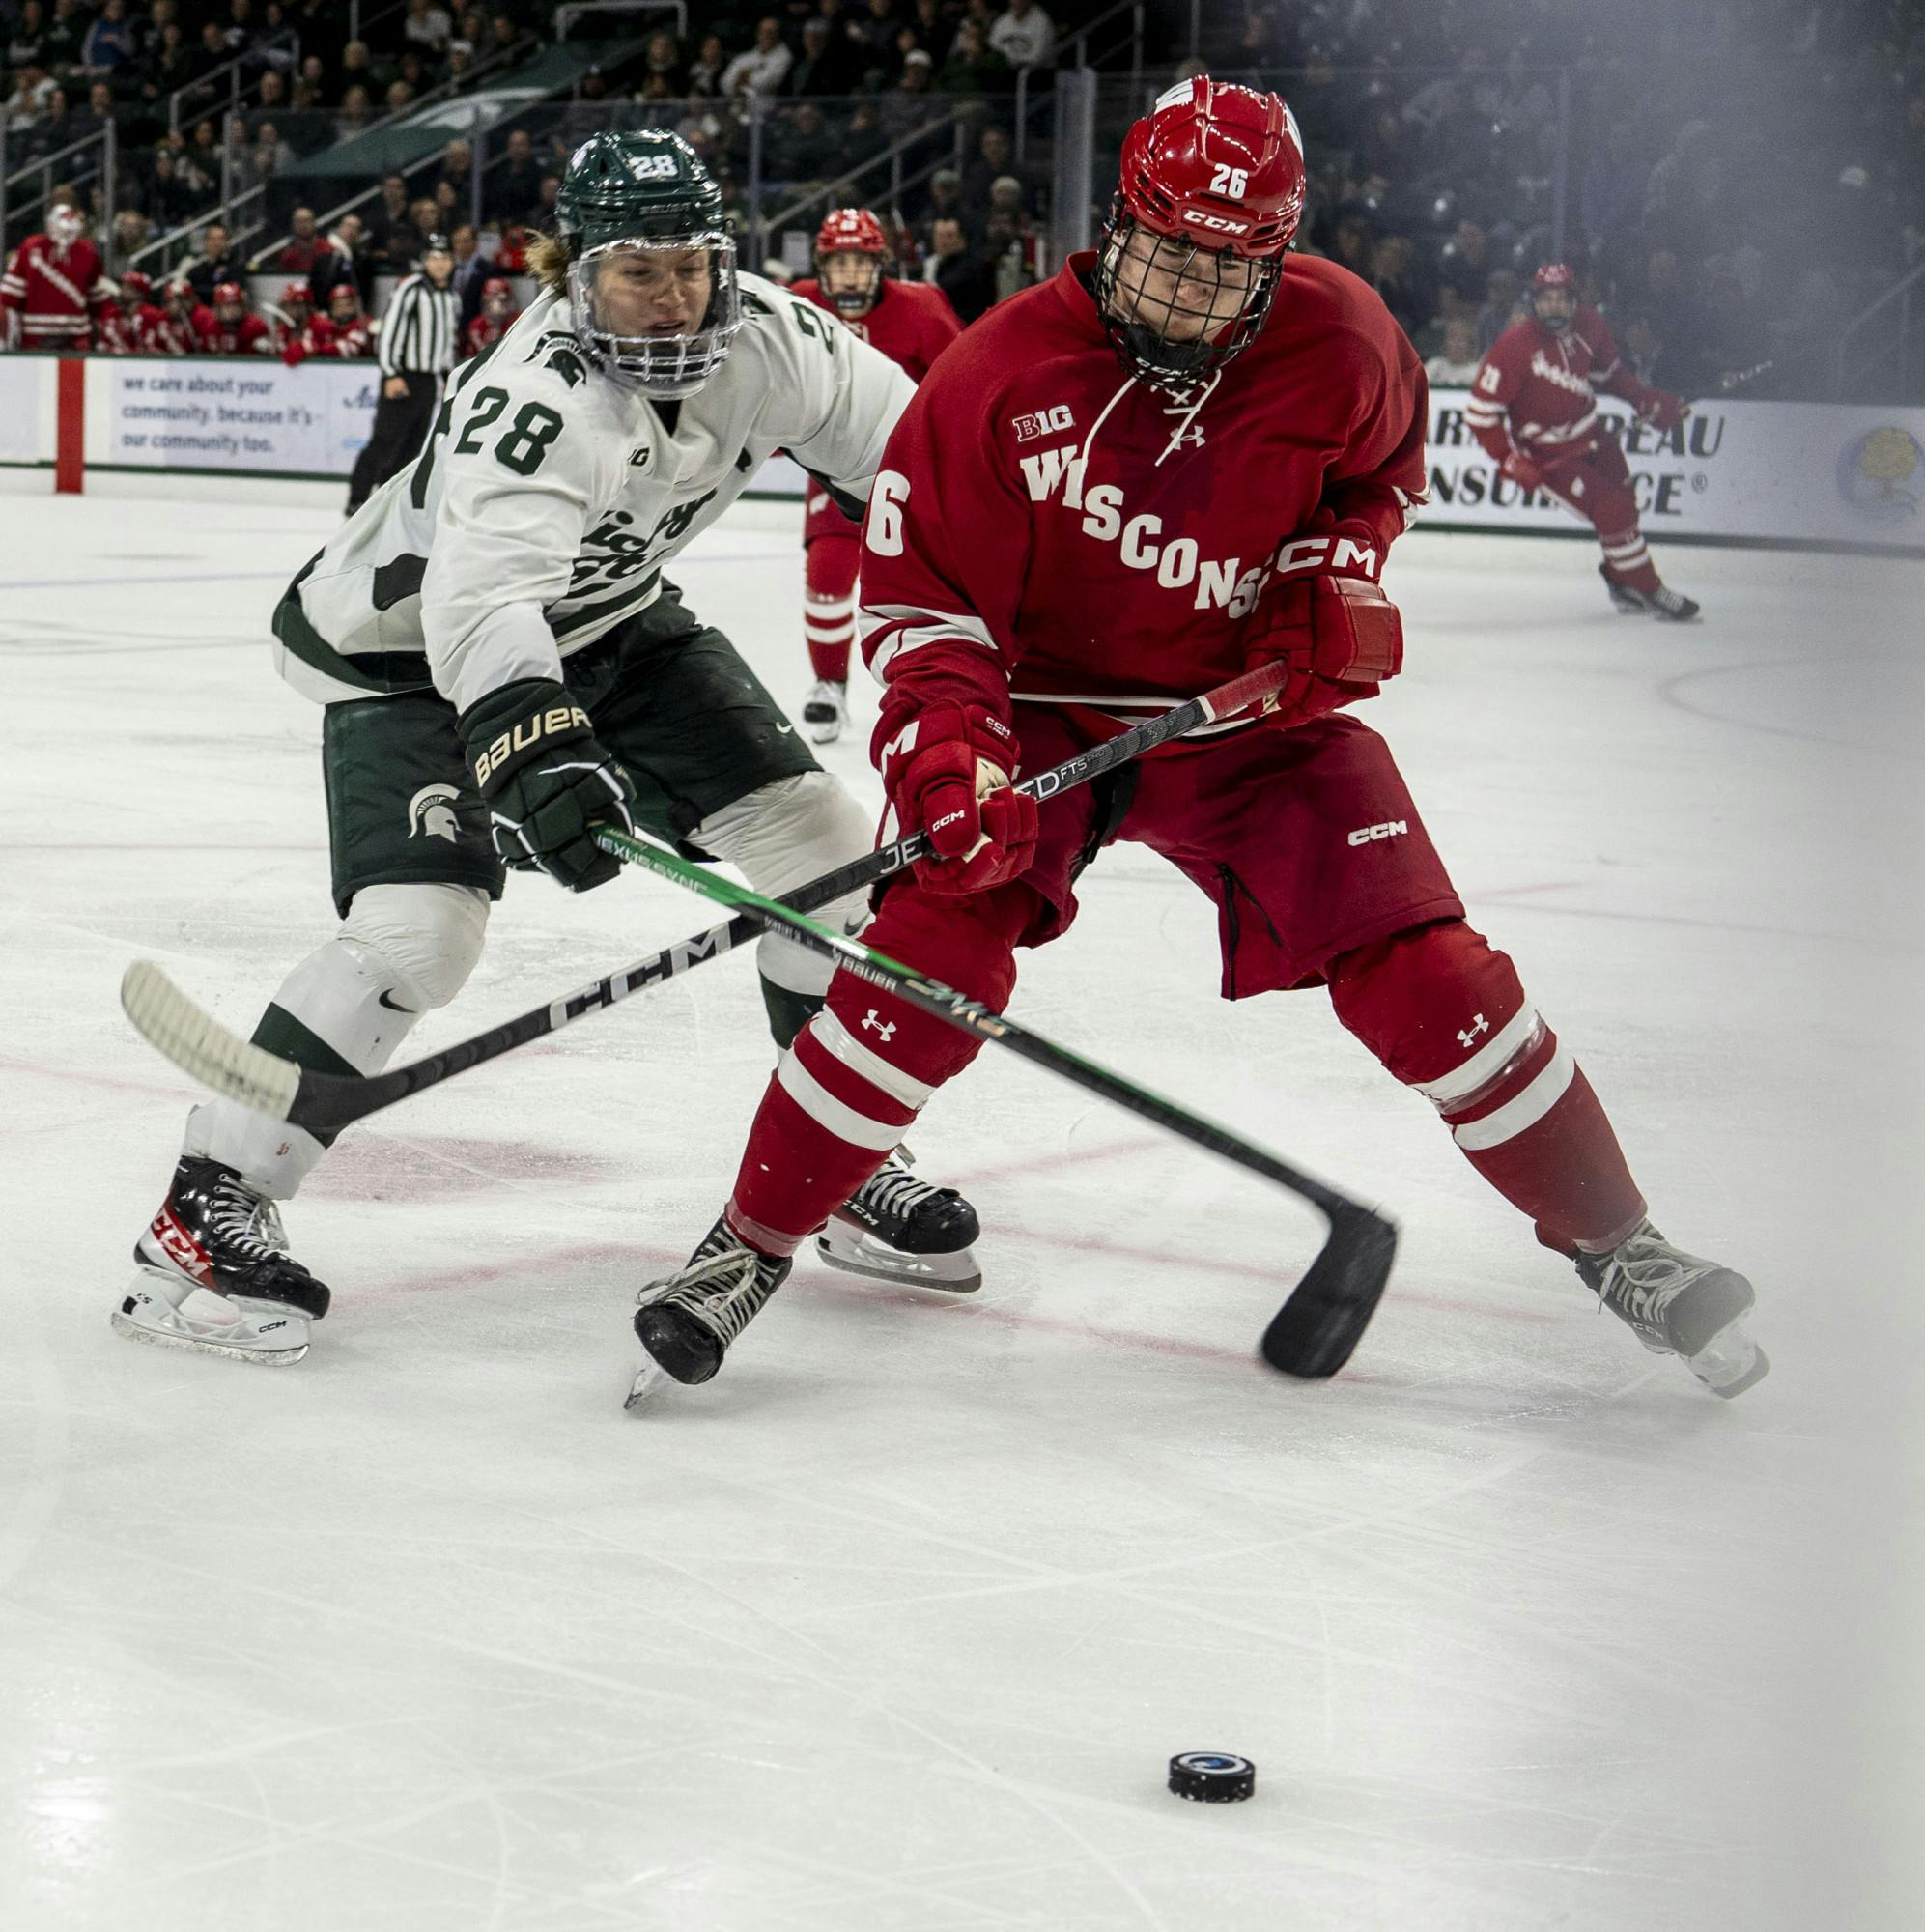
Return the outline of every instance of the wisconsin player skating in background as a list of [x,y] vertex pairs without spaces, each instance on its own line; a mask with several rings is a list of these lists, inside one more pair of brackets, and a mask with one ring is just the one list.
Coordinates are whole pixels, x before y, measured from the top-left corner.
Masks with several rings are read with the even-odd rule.
[[[942,351],[961,332],[961,325],[946,295],[931,285],[887,280],[884,271],[889,247],[878,217],[864,209],[839,209],[825,217],[814,241],[815,276],[795,281],[791,291],[833,314],[920,383]],[[838,504],[819,480],[811,477],[807,494],[804,533],[806,559],[805,636],[815,677],[803,705],[803,723],[816,744],[837,739],[848,723],[846,692],[849,654],[855,634],[855,602],[862,535],[861,523]]]
[[[556,205],[561,239],[540,244],[533,265],[545,291],[496,346],[454,374],[428,444],[298,573],[274,613],[278,668],[294,686],[326,705],[322,744],[339,931],[287,977],[254,1033],[257,1043],[303,1065],[350,1076],[382,1068],[423,1012],[453,1000],[473,968],[507,865],[586,892],[620,869],[591,840],[602,819],[733,862],[765,892],[782,893],[869,850],[868,816],[808,753],[724,636],[688,612],[663,568],[728,507],[775,448],[785,447],[863,501],[911,385],[887,360],[774,285],[737,272],[717,186],[679,137],[644,132],[592,137],[575,155]],[[138,1270],[114,1318],[128,1335],[260,1361],[297,1359],[330,1294],[289,1252],[277,1210],[326,1152],[314,1136],[222,1099],[193,1109],[168,1197],[135,1250]],[[825,1256],[858,1272],[973,1287],[974,1210],[892,1160],[837,1215]],[[764,941],[759,957],[770,1022],[779,1045],[821,1005],[830,968],[789,943]],[[226,1297],[229,1316],[208,1321],[182,1306],[197,1286]],[[864,915],[859,896],[832,913],[853,929]]]
[[1699,604],[1661,583],[1642,535],[1629,474],[1622,449],[1597,418],[1596,389],[1628,400],[1637,416],[1661,430],[1675,429],[1690,412],[1680,397],[1643,384],[1623,362],[1608,326],[1596,310],[1578,303],[1574,274],[1563,264],[1539,268],[1528,292],[1532,315],[1514,324],[1490,346],[1474,380],[1466,413],[1473,433],[1506,476],[1526,491],[1543,488],[1597,529],[1604,554],[1599,570],[1618,610],[1685,622],[1699,614]]
[[[1401,619],[1375,580],[1424,486],[1425,382],[1413,352],[1375,294],[1339,266],[1287,253],[1304,200],[1301,144],[1281,99],[1200,78],[1169,91],[1125,138],[1120,187],[1101,247],[985,316],[930,374],[892,437],[864,526],[862,647],[885,689],[875,747],[895,832],[925,828],[936,854],[889,889],[868,940],[879,951],[999,1009],[1011,994],[1014,950],[1057,938],[1075,917],[1078,874],[1098,844],[1119,837],[1157,850],[1217,904],[1226,997],[1324,985],[1341,1019],[1398,1079],[1430,1099],[1470,1162],[1654,1350],[1675,1352],[1722,1395],[1750,1386],[1767,1365],[1737,1324],[1754,1294],[1738,1273],[1681,1252],[1655,1231],[1598,1096],[1526,996],[1511,961],[1472,929],[1383,740],[1339,708],[1373,694],[1401,664]],[[782,1060],[755,1117],[731,1197],[685,1270],[655,1288],[634,1321],[648,1355],[677,1380],[702,1381],[786,1274],[793,1250],[896,1142],[936,1086],[961,1072],[980,1042],[843,973]],[[1152,752],[1118,784],[1088,786],[1037,808],[1008,785],[1112,733],[1130,714],[1197,695],[1247,667],[1282,659],[1293,673],[1278,712],[1263,721]]]

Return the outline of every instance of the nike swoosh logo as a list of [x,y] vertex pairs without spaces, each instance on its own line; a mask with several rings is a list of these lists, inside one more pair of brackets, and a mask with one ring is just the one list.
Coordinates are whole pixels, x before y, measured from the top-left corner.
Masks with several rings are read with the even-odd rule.
[[411,1016],[415,1015],[415,1010],[396,1004],[389,996],[388,991],[384,990],[379,996],[377,1004],[392,1011]]
[[778,735],[792,735],[794,728],[791,724],[781,724],[777,727]]

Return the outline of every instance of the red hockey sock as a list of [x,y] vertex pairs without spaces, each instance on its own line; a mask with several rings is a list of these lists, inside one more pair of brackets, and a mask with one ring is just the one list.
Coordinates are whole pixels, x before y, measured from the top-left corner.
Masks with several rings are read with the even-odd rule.
[[1647,1212],[1600,1103],[1581,1070],[1526,1000],[1511,961],[1458,920],[1399,934],[1337,959],[1328,970],[1333,1005],[1339,1016],[1400,1080],[1423,1093],[1436,1106],[1473,1167],[1535,1223],[1539,1240],[1560,1252],[1615,1247]]
[[1661,581],[1652,562],[1638,525],[1634,521],[1628,528],[1611,533],[1599,532],[1608,574],[1616,581],[1647,596],[1660,587]]
[[809,542],[806,556],[805,633],[815,678],[839,685],[847,682],[850,651],[855,633],[855,592],[861,551],[859,536],[827,533]]
[[[735,1231],[764,1254],[789,1254],[879,1169],[935,1089],[973,1061],[982,1041],[844,973],[836,974],[824,1010],[804,1029],[778,1066],[752,1124],[726,1214]],[[892,888],[864,942],[1000,1009],[1014,982],[1013,945],[1036,909],[1033,893],[1019,883],[960,899],[930,895],[911,879]]]

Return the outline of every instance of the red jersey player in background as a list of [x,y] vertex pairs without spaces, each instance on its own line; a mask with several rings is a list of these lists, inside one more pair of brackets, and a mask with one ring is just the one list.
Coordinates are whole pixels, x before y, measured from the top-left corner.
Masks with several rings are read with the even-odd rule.
[[248,309],[246,289],[240,283],[232,280],[219,283],[212,291],[212,309],[200,311],[203,316],[212,316],[210,325],[196,324],[201,331],[201,352],[213,355],[272,355],[275,345],[267,323]]
[[512,286],[506,277],[493,276],[484,281],[481,293],[479,312],[469,324],[464,337],[464,353],[467,355],[476,355],[501,339],[520,318],[520,310],[515,307]]
[[152,301],[153,288],[151,277],[135,269],[125,271],[118,282],[119,309],[103,318],[97,346],[99,352],[125,355],[142,353],[151,331],[161,319],[164,312]]
[[192,286],[184,276],[177,276],[164,287],[162,307],[156,316],[150,320],[138,344],[142,354],[180,356],[201,353],[205,339],[215,327],[213,312],[199,302]]
[[[1597,1094],[1524,992],[1512,962],[1473,929],[1384,741],[1341,708],[1372,696],[1401,666],[1401,619],[1377,582],[1385,554],[1425,494],[1426,383],[1412,349],[1374,292],[1336,263],[1287,254],[1306,190],[1299,136],[1281,99],[1198,77],[1168,91],[1125,137],[1120,185],[1100,247],[984,316],[922,384],[892,434],[864,526],[862,644],[885,693],[874,745],[890,805],[883,838],[924,829],[933,853],[886,889],[867,944],[998,1009],[1011,994],[1015,949],[1056,939],[1075,918],[1080,871],[1101,844],[1119,838],[1155,850],[1217,904],[1225,997],[1325,986],[1338,1016],[1397,1079],[1429,1098],[1467,1158],[1651,1350],[1677,1353],[1719,1394],[1736,1395],[1767,1370],[1738,1322],[1754,1293],[1737,1272],[1680,1251],[1655,1230]],[[653,1363],[680,1381],[703,1381],[789,1270],[794,1251],[896,1146],[936,1086],[961,1072],[981,1043],[843,971],[771,1079],[724,1209],[683,1272],[645,1291],[634,1326]],[[1119,718],[1164,708],[1258,665],[1282,661],[1289,680],[1269,716],[1151,752],[1118,783],[1085,786],[1038,807],[1009,785],[1112,734]]]
[[329,319],[335,330],[330,353],[342,359],[371,358],[375,354],[371,325],[361,309],[358,292],[351,281],[335,283],[329,293]]
[[[946,296],[932,285],[885,279],[889,246],[879,219],[867,210],[839,209],[827,215],[814,239],[816,276],[796,280],[790,292],[832,313],[920,383],[942,351],[961,332],[961,324]],[[804,532],[806,559],[805,633],[815,679],[806,697],[802,717],[812,742],[824,744],[837,739],[848,721],[846,691],[849,653],[855,632],[855,594],[861,549],[861,527],[812,477],[807,491]]]
[[85,234],[86,222],[78,208],[58,203],[48,211],[46,232],[27,237],[8,259],[0,278],[0,343],[25,350],[86,352],[92,347],[96,328],[118,317],[112,284],[105,278],[100,254]]
[[1539,268],[1528,292],[1532,314],[1506,329],[1486,352],[1474,382],[1466,414],[1474,435],[1507,476],[1526,492],[1542,487],[1597,528],[1604,552],[1600,571],[1615,607],[1628,612],[1653,612],[1673,621],[1688,621],[1700,611],[1698,604],[1664,585],[1648,555],[1623,451],[1598,420],[1595,392],[1599,387],[1628,402],[1638,416],[1662,430],[1674,429],[1688,413],[1687,406],[1674,394],[1645,384],[1623,363],[1605,319],[1577,300],[1575,276],[1563,263]]
[[309,357],[332,355],[336,332],[330,318],[315,314],[311,284],[303,278],[285,283],[279,298],[280,318],[272,325],[270,348],[288,367],[296,367]]

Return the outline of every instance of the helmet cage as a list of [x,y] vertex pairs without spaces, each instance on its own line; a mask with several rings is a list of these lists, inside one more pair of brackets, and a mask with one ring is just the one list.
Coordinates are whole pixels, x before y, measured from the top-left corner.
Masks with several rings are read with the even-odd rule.
[[[1093,292],[1106,333],[1125,366],[1149,384],[1193,382],[1221,370],[1254,340],[1263,325],[1281,278],[1283,252],[1260,259],[1203,246],[1182,234],[1163,235],[1130,215],[1119,194],[1114,201],[1095,267]],[[1208,324],[1221,310],[1214,298],[1199,310],[1180,299],[1185,284],[1203,283],[1223,290],[1232,264],[1243,281],[1236,309],[1211,328]],[[1170,294],[1152,297],[1147,287],[1151,265],[1170,275]],[[1173,325],[1187,318],[1202,318],[1206,326],[1193,334],[1175,334]],[[1130,253],[1129,242],[1139,233],[1149,241],[1154,251],[1148,259]]]
[[[818,286],[838,314],[857,320],[868,313],[880,299],[885,276],[885,260],[881,255],[844,244],[818,252],[814,266]],[[851,258],[863,264],[868,270],[866,280],[855,289],[831,287],[829,270],[832,262]]]
[[[1569,267],[1561,263],[1542,265],[1533,275],[1527,298],[1533,318],[1553,334],[1562,334],[1570,328],[1574,319],[1578,298],[1576,277]],[[1546,316],[1539,306],[1541,297],[1547,293],[1558,293],[1568,298],[1568,306],[1557,316]]]
[[[613,380],[657,400],[679,400],[698,392],[721,368],[744,321],[732,236],[718,228],[668,239],[625,237],[583,249],[570,261],[567,280],[572,328],[595,365]],[[620,251],[679,252],[692,249],[707,250],[713,286],[704,315],[694,331],[669,336],[622,336],[603,326],[595,302],[595,286],[602,262]]]

